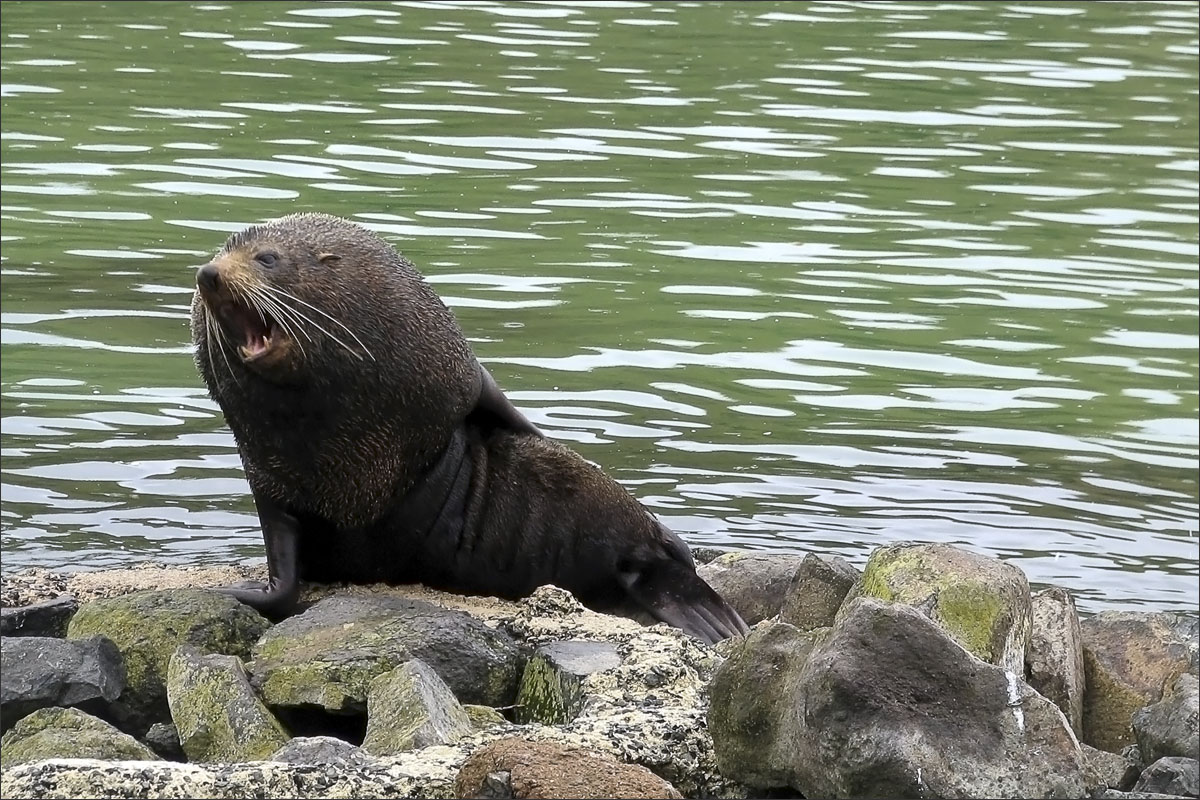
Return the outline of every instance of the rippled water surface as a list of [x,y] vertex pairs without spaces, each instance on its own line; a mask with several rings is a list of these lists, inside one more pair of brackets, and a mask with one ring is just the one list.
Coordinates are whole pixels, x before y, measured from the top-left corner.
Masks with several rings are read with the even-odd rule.
[[187,312],[195,270],[232,230],[295,210],[326,210],[370,225],[412,257],[459,317],[481,359],[533,421],[604,467],[693,544],[729,549],[837,553],[860,565],[874,546],[899,539],[958,543],[1012,559],[1036,582],[1067,585],[1085,608],[1196,609],[1198,564],[1197,3],[404,2],[390,3],[2,3],[2,231],[3,567],[101,568],[138,562],[217,563],[262,559],[257,520],[231,436],[191,362]]

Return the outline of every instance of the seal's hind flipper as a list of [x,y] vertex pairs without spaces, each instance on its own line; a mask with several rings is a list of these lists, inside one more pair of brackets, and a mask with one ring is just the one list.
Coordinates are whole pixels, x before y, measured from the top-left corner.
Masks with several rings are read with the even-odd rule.
[[736,612],[690,566],[673,559],[664,559],[636,570],[620,573],[619,578],[630,598],[658,620],[677,627],[709,644],[748,632],[748,627]]
[[524,433],[542,437],[543,433],[521,413],[504,394],[486,368],[478,363],[481,379],[481,391],[475,406],[470,415],[475,421],[491,428],[500,428],[517,433]]

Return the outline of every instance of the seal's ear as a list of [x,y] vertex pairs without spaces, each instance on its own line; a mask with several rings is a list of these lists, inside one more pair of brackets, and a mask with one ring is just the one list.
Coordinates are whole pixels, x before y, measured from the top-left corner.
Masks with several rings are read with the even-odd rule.
[[328,252],[318,254],[318,259],[323,265],[330,266],[340,260],[340,256],[334,253]]

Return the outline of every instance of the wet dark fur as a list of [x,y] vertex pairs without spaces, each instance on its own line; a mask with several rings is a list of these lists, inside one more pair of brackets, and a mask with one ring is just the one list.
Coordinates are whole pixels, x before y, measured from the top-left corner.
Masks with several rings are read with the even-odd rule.
[[[577,454],[528,427],[521,430],[480,403],[481,371],[454,317],[411,264],[370,231],[324,214],[294,215],[233,235],[216,258],[229,282],[264,282],[283,288],[346,324],[361,343],[340,335],[361,360],[327,337],[300,338],[305,352],[269,369],[244,363],[234,349],[206,336],[206,306],[197,293],[192,320],[198,368],[233,431],[254,497],[282,508],[299,524],[299,577],[316,582],[421,582],[437,588],[517,598],[548,582],[567,588],[593,609],[629,613],[637,607],[710,640],[744,631],[742,620],[696,575],[686,547],[623,488]],[[269,271],[253,260],[266,247],[281,259]]]

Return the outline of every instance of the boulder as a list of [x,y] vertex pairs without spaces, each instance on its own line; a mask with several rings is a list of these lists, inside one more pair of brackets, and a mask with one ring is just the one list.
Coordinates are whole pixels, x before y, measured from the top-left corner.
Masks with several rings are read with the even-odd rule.
[[374,679],[369,686],[367,709],[367,727],[362,749],[374,756],[387,756],[418,748],[454,742],[473,731],[471,720],[450,689],[430,667],[418,659],[413,659]]
[[622,661],[614,645],[604,642],[576,641],[548,642],[537,649],[526,665],[517,694],[516,722],[540,722],[544,724],[561,724],[575,718],[582,711],[584,699],[583,681],[591,674],[618,667]]
[[168,665],[166,691],[171,715],[183,750],[191,763],[263,761],[289,741],[288,733],[257,697],[250,685],[241,661],[235,656],[201,653],[191,646],[183,645],[176,650]]
[[121,655],[112,641],[100,635],[73,641],[49,637],[21,636],[0,638],[0,730],[6,730],[30,713],[40,708],[59,707],[78,707],[88,712],[102,716],[109,716],[109,704],[118,699],[125,687],[125,668]]
[[1136,741],[1131,726],[1132,717],[1139,709],[1162,699],[1164,689],[1179,675],[1189,670],[1193,654],[1188,637],[1180,634],[1176,614],[1106,611],[1084,620],[1082,624],[1085,682],[1087,687],[1083,704],[1083,740],[1098,748],[1114,752]]
[[24,606],[0,608],[0,636],[32,636],[61,638],[65,636],[69,621],[79,607],[79,602],[73,595],[62,595],[58,597]]
[[612,758],[558,743],[528,741],[518,738],[507,738],[488,743],[473,753],[463,765],[454,785],[455,797],[494,797],[539,799],[548,798],[682,798],[681,794],[669,783],[642,766],[624,763]]
[[1027,681],[1038,692],[1055,703],[1063,712],[1077,736],[1083,735],[1082,721],[1084,688],[1083,652],[1081,628],[1073,597],[1063,588],[1052,587],[1032,594],[1032,630],[1026,657]]
[[266,760],[300,765],[313,764],[325,764],[352,767],[364,767],[375,763],[375,759],[360,748],[346,741],[330,736],[294,737]]
[[753,787],[768,788],[788,785],[794,778],[796,754],[790,747],[794,723],[794,705],[799,677],[810,653],[830,632],[828,628],[805,632],[787,623],[767,621],[756,625],[716,671],[710,685],[711,698],[707,719],[719,768],[723,775]]
[[860,578],[847,597],[847,602],[856,597],[872,597],[886,602],[906,604],[917,608],[941,627],[966,650],[986,662],[1019,676],[1024,674],[1026,652],[1031,632],[1031,599],[1027,579],[1020,569],[995,558],[978,554],[954,545],[898,543],[877,548],[871,555]]
[[839,609],[851,589],[860,577],[859,571],[843,558],[838,556],[822,556],[810,553],[805,555],[788,588],[779,615],[779,620],[792,625],[803,631],[832,626]]
[[1128,790],[1134,785],[1143,766],[1140,757],[1135,748],[1130,755],[1112,753],[1081,743],[1080,747],[1084,757],[1089,794],[1094,795],[1106,789]]
[[127,687],[114,709],[122,728],[136,735],[143,735],[154,722],[169,722],[166,698],[166,674],[169,661],[179,644],[190,644],[202,651],[245,657],[253,644],[271,624],[263,616],[228,595],[211,590],[174,589],[141,592],[84,603],[75,614],[68,628],[68,637],[75,639],[100,634],[112,640],[124,656]]
[[1195,797],[1200,796],[1200,762],[1196,758],[1164,757],[1157,760],[1143,771],[1133,788],[1134,792],[1153,792],[1162,794]]
[[[18,764],[61,758],[74,758],[132,761],[156,761],[159,757],[143,744],[109,724],[76,708],[45,708],[33,712],[16,723],[0,740],[0,764],[6,772]],[[6,791],[0,794],[7,799],[10,795]]]
[[335,714],[365,714],[371,680],[416,657],[434,669],[460,701],[500,707],[512,704],[525,658],[512,638],[461,612],[445,609],[423,601],[386,594],[337,594],[320,600],[302,613],[276,624],[253,648],[253,660],[246,666],[266,703],[273,708],[316,707]]
[[143,743],[165,760],[176,761],[186,761],[186,756],[180,743],[178,731],[173,723],[154,723],[142,738]]
[[1197,679],[1189,673],[1184,673],[1176,679],[1165,696],[1159,702],[1139,710],[1133,715],[1132,725],[1140,753],[1145,763],[1150,764],[1164,757],[1184,757],[1194,759],[1200,758],[1200,691]]
[[748,625],[778,615],[793,579],[803,560],[803,556],[788,554],[741,552],[730,552],[698,567],[696,572],[737,611]]
[[[788,647],[786,630],[771,642],[774,650],[757,661],[733,656],[719,668],[713,683],[710,727],[722,771],[759,789],[787,784],[809,797],[1083,797],[1086,783],[1083,755],[1064,715],[1053,703],[1037,694],[1015,674],[977,659],[916,608],[861,597],[847,603],[827,638],[811,647],[802,639],[798,647]],[[757,702],[776,711],[756,727],[747,707]],[[761,646],[753,635],[742,643],[744,650]],[[758,671],[737,676],[750,662],[758,664]],[[721,754],[733,754],[753,764],[732,762]],[[742,720],[742,724],[724,725],[726,719]],[[757,695],[775,694],[769,701]]]

